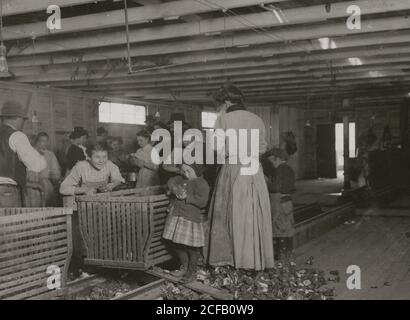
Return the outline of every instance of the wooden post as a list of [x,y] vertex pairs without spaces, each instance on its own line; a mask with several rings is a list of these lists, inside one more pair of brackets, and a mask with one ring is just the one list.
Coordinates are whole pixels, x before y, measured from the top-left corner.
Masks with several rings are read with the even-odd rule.
[[344,145],[344,189],[346,190],[351,188],[350,182],[349,169],[349,162],[350,164],[349,157],[350,159],[349,150],[349,117],[347,113],[343,113],[343,125]]
[[410,101],[409,99],[405,99],[402,103],[400,107],[400,142],[403,149],[407,149],[409,146],[409,115]]

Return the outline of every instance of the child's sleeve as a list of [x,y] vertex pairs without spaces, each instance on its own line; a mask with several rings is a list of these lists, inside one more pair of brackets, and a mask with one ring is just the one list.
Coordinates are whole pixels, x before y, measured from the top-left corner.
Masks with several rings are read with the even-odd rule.
[[209,197],[210,189],[210,188],[207,182],[203,179],[199,179],[190,185],[192,186],[187,190],[187,194],[186,203],[189,204],[193,205],[199,208],[203,208],[207,205]]
[[81,171],[80,166],[81,168],[81,163],[77,163],[72,169],[69,174],[64,180],[60,186],[59,192],[63,195],[75,195],[75,191],[77,187],[80,187],[82,179],[81,178]]

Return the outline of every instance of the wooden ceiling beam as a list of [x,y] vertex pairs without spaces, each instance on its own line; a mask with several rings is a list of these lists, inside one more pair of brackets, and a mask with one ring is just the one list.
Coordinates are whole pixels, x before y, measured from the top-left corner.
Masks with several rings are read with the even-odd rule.
[[[283,73],[279,72],[275,74],[270,73],[262,74],[257,74],[241,75],[229,77],[230,81],[240,86],[244,83],[247,83],[255,81],[259,82],[264,81],[276,81],[283,84],[287,84],[295,82],[321,80],[326,81],[331,78],[331,72],[327,69],[321,69],[323,70],[306,73],[292,72]],[[96,86],[95,89],[105,90],[125,87],[129,88],[142,89],[158,88],[165,89],[183,90],[187,91],[189,88],[196,87],[204,88],[206,86],[219,86],[223,84],[227,78],[222,77],[218,79],[187,80],[173,81],[164,83],[158,82],[124,84],[112,85]],[[366,78],[375,78],[382,79],[387,76],[398,75],[407,75],[410,71],[408,64],[400,64],[376,68],[367,66],[357,66],[342,70],[338,70],[335,74],[338,81],[347,75],[353,75]],[[93,87],[88,88],[93,90]]]
[[[124,9],[91,14],[61,19],[62,28],[59,30],[48,30],[45,22],[38,22],[5,27],[3,30],[3,36],[5,40],[45,37],[54,34],[64,34],[76,32],[84,32],[92,30],[99,30],[118,27],[125,26],[124,17]],[[202,13],[213,11],[220,11],[220,6],[230,9],[271,2],[273,1],[257,0],[213,0],[213,5],[207,6],[195,1],[189,0],[181,0],[163,3],[150,1],[148,5],[134,8],[128,8],[129,25],[132,25],[144,23],[148,23],[152,20],[176,17]],[[93,2],[95,1],[70,1],[82,3]],[[122,32],[121,40],[124,40],[124,32]],[[43,6],[42,10],[46,10],[47,6]],[[286,1],[284,0],[276,0],[275,2]],[[43,1],[53,3],[57,1]],[[63,0],[59,2],[67,2]],[[37,2],[37,0],[31,2]]]
[[[330,83],[330,79],[295,82],[291,84],[282,84],[277,82],[263,81],[254,81],[246,83],[241,83],[240,87],[245,93],[251,91],[260,91],[267,90],[271,92],[277,90],[295,90],[302,88],[308,89],[325,88],[329,93],[333,90],[336,91],[345,87],[352,87],[355,89],[359,89],[365,86],[379,86],[382,88],[399,88],[405,94],[409,93],[408,82],[410,74],[403,76],[393,75],[389,78],[393,81],[389,84],[385,84],[387,79],[376,79],[362,75],[360,76],[352,74],[344,77],[337,81],[336,86],[332,86]],[[140,89],[142,88],[125,87],[113,89],[100,89],[100,88],[84,91],[97,92],[116,93],[126,91],[132,92],[140,94],[145,94],[153,92],[167,92],[177,94],[201,94],[205,95],[210,94],[218,89],[221,86],[215,85],[205,85],[201,87],[195,87],[187,89],[183,88],[178,90],[174,89],[152,88]],[[401,82],[398,84],[393,83],[400,77]]]
[[[138,47],[132,47],[131,56],[136,59],[134,68],[152,66],[158,64],[166,64],[175,69],[183,68],[186,64],[197,63],[203,63],[228,59],[249,59],[249,57],[256,57],[284,55],[295,53],[303,53],[305,56],[314,51],[320,51],[329,56],[343,49],[375,45],[384,46],[410,42],[410,30],[385,32],[370,34],[351,35],[334,38],[337,48],[332,50],[322,50],[319,41],[303,40],[285,44],[281,43],[253,45],[255,33],[250,31],[243,40],[251,45],[246,48],[236,48],[222,38],[208,37],[205,42],[203,38],[197,39],[179,40],[174,42],[158,43],[148,43]],[[44,54],[31,57],[21,56],[8,57],[9,68],[38,65],[49,65],[69,63],[79,60],[83,62],[100,61],[125,58],[127,54],[125,48],[107,48],[92,49],[74,53]],[[374,50],[369,52],[361,51],[361,56],[370,56]],[[164,73],[172,68],[168,68]]]
[[[14,72],[17,76],[16,80],[22,82],[34,82],[38,84],[58,86],[68,88],[75,88],[107,86],[144,84],[151,83],[162,84],[167,83],[178,84],[182,84],[187,81],[205,81],[218,79],[222,82],[229,78],[231,79],[268,74],[272,75],[277,74],[282,75],[289,74],[296,77],[301,76],[325,74],[330,73],[330,62],[318,60],[305,65],[301,64],[282,65],[266,62],[251,63],[247,66],[243,66],[236,68],[231,68],[224,70],[194,72],[163,75],[123,77],[126,70],[122,69],[117,70],[104,77],[106,67],[102,67],[101,71],[92,75],[93,80],[63,80],[67,78],[67,73],[51,73],[32,70],[28,70],[20,72]],[[365,67],[375,70],[393,68],[405,68],[410,61],[410,54],[399,56],[383,56],[363,61],[363,65],[359,66],[351,65],[347,59],[336,60],[332,61],[332,67],[337,73],[340,70],[355,70],[359,71]],[[81,70],[78,75],[80,79],[87,77],[87,70]],[[73,75],[73,69],[68,72]]]
[[107,0],[3,0],[3,15],[5,16],[23,14],[32,12],[43,11],[45,12],[50,5],[56,5],[60,7],[66,7],[106,1]]
[[[265,103],[274,102],[280,103],[280,102],[285,104],[293,101],[297,101],[307,106],[307,101],[306,97],[312,92],[301,90],[303,91],[281,94],[266,93],[260,94],[257,93],[253,94],[247,94],[245,97],[247,104],[257,99],[261,100]],[[358,95],[368,97],[380,97],[382,96],[386,98],[390,97],[392,100],[396,101],[405,97],[401,96],[394,90],[386,90],[382,92],[381,90],[368,90],[342,91],[339,92],[339,99],[344,98],[355,99]],[[212,104],[212,96],[181,95],[177,96],[173,95],[169,95],[170,99],[166,94],[159,92],[154,92],[143,94],[137,94],[146,100],[155,99],[155,97],[162,97],[166,100],[174,100],[176,103],[195,99],[197,102],[207,104]],[[313,94],[309,100],[311,105],[313,105],[317,102],[323,102],[329,111],[329,103],[330,95],[328,91],[324,90],[323,92],[318,91]],[[120,96],[129,97],[137,96],[136,92],[127,91],[123,91]],[[313,110],[314,106],[310,109]]]
[[[167,40],[184,37],[202,36],[211,35],[216,32],[239,31],[255,28],[254,25],[265,28],[274,25],[271,12],[244,15],[248,24],[241,22],[236,18],[219,18],[202,20],[198,23],[184,23],[159,27],[130,30],[130,42],[135,44],[155,40]],[[253,35],[251,44],[271,43],[339,36],[352,34],[369,33],[391,30],[397,30],[410,28],[410,23],[406,16],[398,16],[385,18],[368,18],[360,30],[349,30],[346,26],[346,22],[338,23],[315,24],[290,27],[268,32],[260,32]],[[70,38],[45,40],[24,48],[12,47],[9,52],[9,56],[28,55],[76,50],[83,50],[91,48],[121,45],[125,45],[125,31],[107,32],[97,34],[78,36]],[[249,45],[248,39],[250,35],[236,32],[226,40],[233,46],[242,46]],[[378,8],[383,13],[386,8],[383,2],[377,2],[372,8]],[[306,18],[304,11],[307,8],[300,8],[300,15]],[[410,9],[410,2],[404,0],[403,8],[408,6]],[[388,3],[398,1],[402,2],[403,0],[387,0]],[[324,6],[319,6],[322,12]],[[186,48],[187,52],[191,50]]]
[[[410,44],[397,47],[388,47],[384,48],[372,47],[353,48],[352,50],[328,51],[317,51],[307,54],[303,52],[298,55],[288,55],[284,57],[258,58],[251,55],[246,60],[240,59],[230,60],[219,63],[200,63],[195,65],[183,66],[163,70],[153,70],[129,75],[124,67],[119,66],[110,73],[106,75],[106,69],[111,67],[111,64],[105,65],[104,64],[90,65],[85,64],[79,66],[77,80],[71,82],[72,72],[78,68],[75,64],[57,65],[53,65],[40,69],[36,67],[22,68],[9,67],[19,78],[23,82],[49,83],[66,85],[71,86],[91,85],[106,81],[115,84],[115,83],[130,82],[146,79],[153,79],[174,80],[180,77],[186,78],[193,74],[197,77],[211,77],[219,75],[223,72],[227,77],[239,70],[253,70],[265,66],[268,68],[277,66],[278,69],[298,67],[306,70],[310,69],[319,63],[328,65],[332,59],[335,67],[339,67],[345,65],[348,58],[361,56],[363,64],[383,63],[383,59],[389,60],[393,62],[402,62],[407,61],[407,57],[410,57]],[[371,54],[371,56],[366,58],[366,54]]]

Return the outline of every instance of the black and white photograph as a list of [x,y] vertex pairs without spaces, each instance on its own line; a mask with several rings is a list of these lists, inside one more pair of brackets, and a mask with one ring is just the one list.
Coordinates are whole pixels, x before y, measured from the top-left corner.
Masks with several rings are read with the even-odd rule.
[[0,0],[0,300],[44,300],[61,302],[134,300],[135,306],[155,318],[178,318],[242,316],[251,318],[285,300],[354,300],[410,300],[410,0]]

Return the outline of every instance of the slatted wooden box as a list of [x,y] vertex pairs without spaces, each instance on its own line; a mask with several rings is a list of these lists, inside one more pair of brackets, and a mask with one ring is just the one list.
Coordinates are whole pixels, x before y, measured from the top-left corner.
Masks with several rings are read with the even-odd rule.
[[[1,208],[0,213],[0,299],[41,299],[50,298],[64,293],[66,286],[67,271],[72,252],[71,218],[72,210],[65,208]],[[54,274],[46,272],[57,266],[60,272],[61,287],[57,289],[47,286],[48,279]]]
[[166,209],[170,203],[163,187],[152,187],[150,188],[127,190],[98,195],[76,197],[76,202],[81,230],[87,251],[86,264],[106,267],[136,269],[146,269],[152,266],[166,261],[172,258],[162,237],[166,216]]

